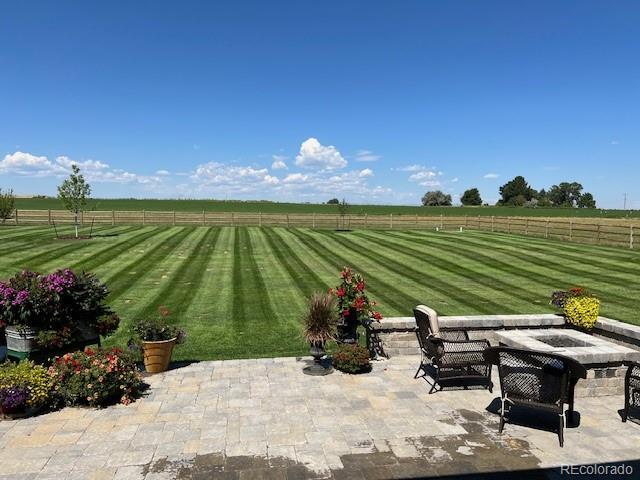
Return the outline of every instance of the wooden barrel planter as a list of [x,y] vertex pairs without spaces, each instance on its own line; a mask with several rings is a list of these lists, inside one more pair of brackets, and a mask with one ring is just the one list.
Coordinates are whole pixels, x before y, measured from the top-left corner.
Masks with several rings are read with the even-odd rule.
[[164,341],[146,341],[142,342],[143,355],[145,368],[148,373],[158,373],[166,371],[170,363],[173,349],[176,343],[176,338]]

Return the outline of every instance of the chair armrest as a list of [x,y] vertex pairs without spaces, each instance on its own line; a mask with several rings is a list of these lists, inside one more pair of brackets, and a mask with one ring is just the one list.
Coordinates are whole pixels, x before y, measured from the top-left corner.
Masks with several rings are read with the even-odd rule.
[[467,351],[470,352],[482,352],[491,346],[488,340],[477,340],[455,341],[443,339],[442,340],[444,346],[445,352],[452,352],[450,351],[459,352]]
[[468,332],[465,330],[440,330],[439,335],[443,340],[454,341],[465,341],[469,340]]

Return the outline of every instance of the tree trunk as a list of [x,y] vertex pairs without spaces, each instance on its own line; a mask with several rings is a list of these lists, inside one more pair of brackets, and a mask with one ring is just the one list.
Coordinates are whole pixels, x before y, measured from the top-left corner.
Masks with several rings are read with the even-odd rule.
[[75,213],[75,237],[78,238],[78,215],[79,214]]

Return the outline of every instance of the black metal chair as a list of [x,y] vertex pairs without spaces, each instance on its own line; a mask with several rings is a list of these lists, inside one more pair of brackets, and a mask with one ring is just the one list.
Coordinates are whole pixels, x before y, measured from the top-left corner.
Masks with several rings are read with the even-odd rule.
[[550,411],[558,414],[559,418],[558,436],[561,448],[564,442],[563,434],[565,425],[564,404],[569,404],[569,414],[573,419],[575,387],[579,379],[586,378],[587,372],[584,366],[571,358],[550,353],[504,347],[491,347],[484,352],[485,358],[493,364],[497,365],[500,380],[501,396],[501,403],[499,432],[502,433],[505,421],[505,407],[506,403]]
[[[463,330],[440,330],[437,314],[433,309],[420,304],[413,310],[417,326],[416,332],[421,352],[421,361],[414,378],[418,378],[421,371],[425,372],[421,377],[429,374],[433,377],[433,382],[429,393],[433,393],[437,387],[460,386],[467,388],[471,386],[482,386],[492,391],[493,385],[491,381],[491,364],[484,359],[483,351],[490,346],[488,340],[470,340],[467,332]],[[428,371],[431,366],[432,372]]]
[[634,362],[629,362],[629,366],[625,378],[625,406],[621,421],[626,422],[631,408],[640,409],[640,363]]

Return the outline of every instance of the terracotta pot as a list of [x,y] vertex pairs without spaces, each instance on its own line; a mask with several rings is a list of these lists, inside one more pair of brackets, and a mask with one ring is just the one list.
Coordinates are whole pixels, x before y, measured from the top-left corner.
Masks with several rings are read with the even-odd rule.
[[145,368],[148,373],[159,373],[167,370],[171,359],[173,349],[176,342],[176,338],[164,341],[144,341],[142,345]]

